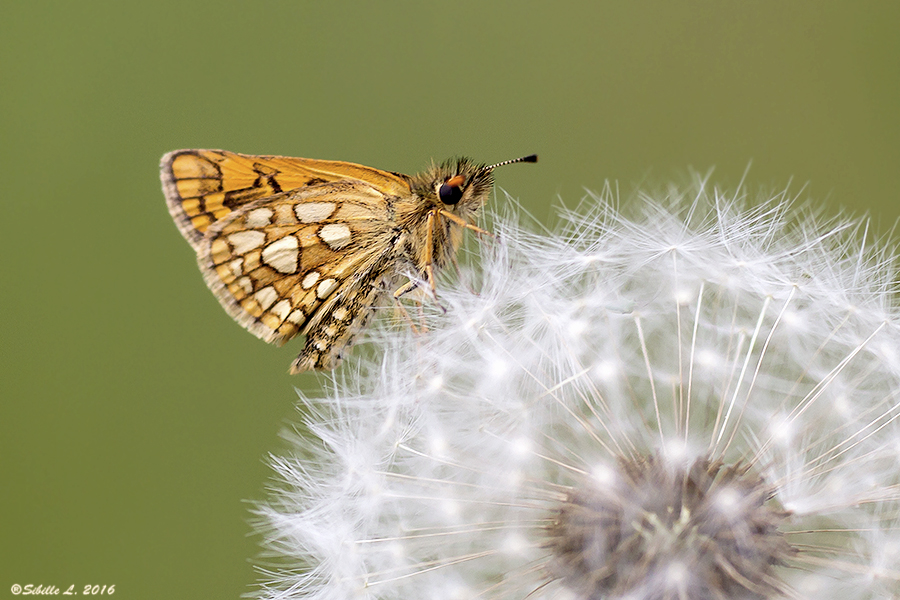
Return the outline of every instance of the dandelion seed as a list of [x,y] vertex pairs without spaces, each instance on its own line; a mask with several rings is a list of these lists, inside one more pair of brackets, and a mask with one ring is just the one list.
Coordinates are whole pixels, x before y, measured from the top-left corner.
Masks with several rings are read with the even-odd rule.
[[425,332],[385,327],[373,331],[384,357],[337,382],[333,398],[303,400],[311,436],[295,438],[296,458],[273,458],[281,487],[258,512],[272,559],[260,597],[275,599],[570,599],[574,600],[869,599],[900,597],[900,321],[892,288],[896,279],[892,252],[856,245],[861,226],[851,221],[821,222],[815,214],[791,212],[780,198],[745,210],[700,180],[693,188],[646,202],[643,215],[630,219],[615,211],[609,190],[565,216],[566,225],[554,233],[530,234],[509,218],[497,218],[501,243],[483,245],[477,295],[449,283],[439,286],[442,310],[425,305]]

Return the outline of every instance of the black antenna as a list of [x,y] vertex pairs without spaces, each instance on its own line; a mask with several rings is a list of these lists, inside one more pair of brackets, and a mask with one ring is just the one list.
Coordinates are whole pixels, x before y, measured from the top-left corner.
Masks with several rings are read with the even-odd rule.
[[524,162],[534,163],[538,161],[538,154],[532,154],[520,158],[504,161],[496,164],[484,167],[481,171],[489,171],[501,166],[515,163]]

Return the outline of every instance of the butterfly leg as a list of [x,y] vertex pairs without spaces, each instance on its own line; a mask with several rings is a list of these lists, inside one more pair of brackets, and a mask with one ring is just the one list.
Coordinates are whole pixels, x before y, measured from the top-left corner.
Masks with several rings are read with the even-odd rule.
[[[436,288],[434,278],[433,255],[433,232],[436,222],[436,211],[433,210],[428,212],[426,219],[426,241],[425,246],[426,250],[425,265],[425,279],[429,285],[433,298],[436,299]],[[393,295],[396,300],[407,294],[420,287],[421,281],[411,279],[411,280],[396,290]]]
[[[425,273],[425,280],[431,293],[432,299],[443,312],[446,313],[446,308],[442,306],[438,300],[436,291],[433,255],[433,233],[436,222],[436,217],[437,211],[431,211],[427,214],[426,225],[426,247],[425,265],[424,269]],[[398,300],[403,296],[417,289],[422,289],[422,280],[412,279],[393,292],[393,297]],[[416,301],[422,306],[421,298]]]
[[418,335],[426,330],[424,324],[421,329],[416,325],[409,313],[397,297],[395,296],[394,300],[397,311],[399,312],[401,316],[408,324],[413,333]]
[[[433,299],[437,300],[433,259],[433,230],[436,223],[435,216],[437,211],[432,211],[427,214],[426,229],[426,246],[425,268],[425,281],[428,283]],[[393,294],[395,298],[399,298],[407,294],[420,287],[422,280],[411,280],[396,290]]]
[[441,209],[437,209],[436,213],[460,226],[473,231],[480,235],[491,237],[497,237],[490,232],[469,223],[460,217]]
[[426,261],[425,266],[427,279],[430,285],[432,294],[436,299],[436,288],[434,275],[433,256],[433,252],[434,248],[433,243],[433,233],[436,222],[437,210],[432,210],[427,214],[426,231]]
[[411,280],[393,292],[394,299],[398,299],[403,296],[411,292],[419,287],[419,281]]
[[434,254],[433,256],[434,246],[433,241],[434,237],[433,233],[437,223],[436,215],[441,211],[438,209],[429,212],[427,217],[426,228],[426,246],[427,250],[425,270],[428,282],[430,285],[431,293],[436,303],[445,315],[447,311],[445,307],[441,305],[437,298],[434,269]]

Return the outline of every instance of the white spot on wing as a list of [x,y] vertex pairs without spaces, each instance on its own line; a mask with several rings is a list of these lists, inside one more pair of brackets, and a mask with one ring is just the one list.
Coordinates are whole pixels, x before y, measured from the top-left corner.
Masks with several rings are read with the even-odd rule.
[[337,286],[338,282],[334,279],[326,279],[319,283],[316,292],[318,298],[323,299],[329,296],[332,292]]
[[302,310],[296,309],[288,316],[286,320],[297,325],[302,324],[305,320],[305,316]]
[[265,241],[265,233],[261,231],[245,231],[247,230],[233,233],[227,236],[228,241],[233,245],[235,254],[244,254],[249,251],[262,245]]
[[335,211],[336,207],[335,203],[317,202],[310,202],[308,203],[300,203],[294,206],[296,217],[303,223],[317,223],[327,218]]
[[319,231],[319,237],[333,250],[338,250],[348,245],[351,239],[351,231],[347,225],[340,223],[331,223],[323,226]]
[[230,262],[228,266],[232,273],[235,278],[240,277],[243,272],[243,258],[239,258]]
[[320,274],[316,271],[310,271],[302,280],[301,284],[304,289],[309,289],[319,280]]
[[249,295],[253,291],[253,286],[251,281],[249,277],[245,276],[236,281],[238,285],[240,285],[244,292]]
[[282,321],[286,319],[290,312],[291,308],[291,304],[289,300],[283,299],[276,304],[271,308],[270,312],[274,314]]
[[296,237],[292,235],[288,235],[267,245],[262,251],[262,260],[267,264],[276,270],[282,273],[293,273],[297,270],[299,259],[299,243]]
[[261,289],[254,294],[254,297],[257,301],[263,310],[267,310],[275,301],[278,297],[278,294],[272,286],[268,286]]
[[275,214],[271,209],[263,207],[264,208],[258,208],[251,211],[247,214],[246,221],[246,225],[251,228],[261,228],[270,224],[272,216]]

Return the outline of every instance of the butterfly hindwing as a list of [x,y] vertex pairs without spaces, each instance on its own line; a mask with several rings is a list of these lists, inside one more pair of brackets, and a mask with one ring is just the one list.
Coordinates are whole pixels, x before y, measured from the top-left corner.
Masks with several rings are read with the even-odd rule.
[[[393,251],[390,215],[383,193],[362,181],[336,181],[265,197],[234,210],[207,229],[198,248],[198,261],[207,283],[228,313],[244,327],[267,342],[279,344],[311,328],[337,339],[353,326],[356,313],[350,293],[366,295],[383,280],[382,266]],[[323,323],[331,319],[335,321],[330,330]],[[333,309],[338,300],[341,308]],[[307,345],[314,341],[308,336]]]

